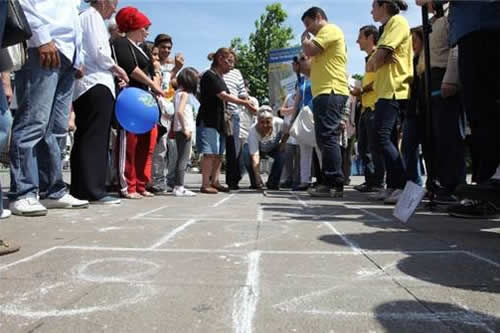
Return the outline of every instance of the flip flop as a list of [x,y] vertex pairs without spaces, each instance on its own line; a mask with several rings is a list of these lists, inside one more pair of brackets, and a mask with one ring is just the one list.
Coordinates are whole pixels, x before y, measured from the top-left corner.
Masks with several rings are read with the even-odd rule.
[[0,240],[0,256],[3,255],[5,255],[16,252],[20,250],[20,246],[12,244],[10,244],[2,240]]

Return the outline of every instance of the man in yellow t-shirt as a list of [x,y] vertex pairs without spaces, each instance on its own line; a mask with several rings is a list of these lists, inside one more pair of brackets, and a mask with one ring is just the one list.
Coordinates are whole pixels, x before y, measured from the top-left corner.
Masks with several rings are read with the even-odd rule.
[[[365,72],[363,79],[361,88],[355,87],[350,87],[350,92],[352,96],[361,97],[362,105],[362,111],[357,130],[358,148],[359,154],[363,162],[364,168],[365,183],[354,187],[354,189],[364,193],[378,192],[383,188],[385,172],[385,165],[383,155],[377,152],[375,145],[375,107],[376,95],[373,86],[375,82],[375,73],[373,69],[366,65]],[[367,54],[365,59],[367,64],[370,58],[375,54],[379,33],[377,28],[372,25],[367,25],[360,29],[357,42],[362,50]]]
[[344,175],[342,169],[342,157],[339,137],[343,130],[348,116],[344,111],[349,93],[347,81],[346,66],[347,59],[344,35],[341,29],[333,24],[329,24],[326,14],[321,8],[312,7],[303,14],[302,19],[306,29],[302,36],[302,47],[305,55],[312,58],[311,63],[311,82],[313,98],[313,110],[317,143],[322,155],[323,178],[321,184],[309,192],[313,196],[326,196],[343,197]]

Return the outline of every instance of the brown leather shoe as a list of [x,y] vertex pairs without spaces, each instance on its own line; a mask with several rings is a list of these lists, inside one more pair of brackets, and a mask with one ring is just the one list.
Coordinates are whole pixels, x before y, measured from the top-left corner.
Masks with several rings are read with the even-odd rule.
[[215,189],[220,192],[224,192],[226,193],[230,192],[230,190],[228,186],[223,185],[219,183],[215,184],[210,185]]
[[205,187],[201,187],[200,190],[201,193],[210,194],[217,194],[218,192],[218,191],[215,187],[209,186]]

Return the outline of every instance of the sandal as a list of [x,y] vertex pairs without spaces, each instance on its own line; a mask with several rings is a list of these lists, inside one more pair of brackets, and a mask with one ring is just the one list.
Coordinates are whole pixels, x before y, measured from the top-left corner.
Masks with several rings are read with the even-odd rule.
[[224,192],[226,193],[230,192],[230,190],[228,186],[223,185],[219,183],[215,184],[210,185],[215,189],[220,192]]
[[134,199],[136,200],[141,199],[144,197],[140,194],[135,192],[131,193],[120,193],[120,195],[122,198],[129,199]]
[[139,194],[144,197],[152,197],[156,196],[152,193],[148,191],[142,191],[144,192],[140,192]]
[[217,194],[218,192],[218,191],[215,187],[211,186],[207,186],[205,187],[201,187],[200,190],[201,193],[210,194]]
[[0,255],[4,255],[19,251],[20,250],[20,246],[10,244],[2,240],[0,240]]

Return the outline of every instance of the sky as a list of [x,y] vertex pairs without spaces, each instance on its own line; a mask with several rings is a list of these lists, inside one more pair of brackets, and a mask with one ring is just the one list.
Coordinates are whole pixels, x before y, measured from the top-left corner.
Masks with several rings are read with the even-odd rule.
[[[222,46],[228,46],[231,40],[236,37],[241,37],[245,42],[250,34],[255,30],[254,22],[265,12],[265,6],[277,1],[249,0],[133,0],[119,0],[119,8],[126,6],[134,6],[146,14],[152,22],[150,39],[152,40],[159,33],[167,33],[173,37],[173,53],[183,52],[186,65],[205,70],[209,65],[207,55]],[[310,2],[298,0],[281,0],[282,7],[288,14],[288,18],[285,24],[293,29],[296,39],[290,43],[299,45],[300,37],[304,29],[300,19],[305,10],[312,6],[322,7],[326,12],[330,22],[339,26],[344,32],[348,50],[348,74],[364,73],[364,59],[365,55],[356,44],[359,28],[364,25],[373,24],[371,13],[371,0],[334,0]],[[420,25],[421,20],[420,7],[416,6],[414,0],[408,0],[410,9],[404,14],[408,19],[411,27]]]

